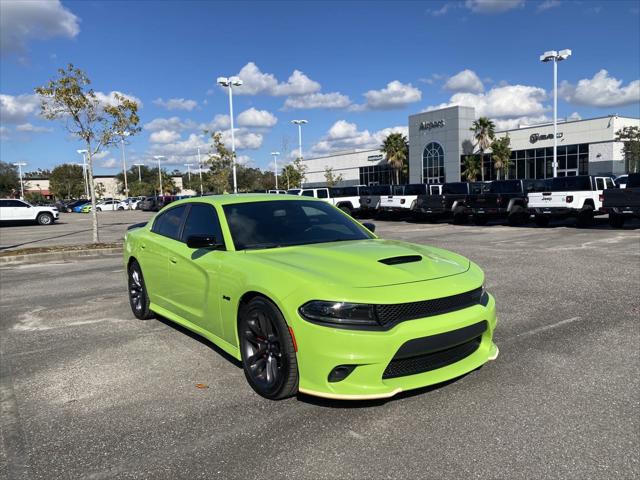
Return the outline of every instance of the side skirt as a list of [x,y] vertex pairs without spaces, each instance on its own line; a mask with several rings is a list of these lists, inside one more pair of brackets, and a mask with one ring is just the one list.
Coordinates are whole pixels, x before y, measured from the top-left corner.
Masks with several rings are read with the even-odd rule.
[[227,353],[238,360],[241,360],[239,348],[232,345],[226,341],[219,337],[190,322],[168,310],[153,303],[150,304],[150,310],[151,310],[159,315],[172,321],[207,339],[219,347]]

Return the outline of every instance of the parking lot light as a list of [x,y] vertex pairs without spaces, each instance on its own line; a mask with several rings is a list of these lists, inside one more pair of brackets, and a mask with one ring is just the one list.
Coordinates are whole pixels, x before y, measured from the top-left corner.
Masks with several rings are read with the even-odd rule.
[[134,163],[133,165],[138,167],[139,179],[139,183],[141,183],[141,166],[145,165],[142,163]]
[[228,88],[229,99],[230,121],[232,152],[233,185],[234,193],[237,193],[236,159],[235,150],[234,124],[233,105],[233,86],[240,86],[244,83],[239,77],[234,76],[230,77],[217,77],[217,83],[222,86]]
[[160,187],[159,194],[160,196],[163,195],[162,181],[160,163],[161,159],[167,158],[163,155],[157,155],[153,158],[156,159],[158,163],[159,183],[159,189]]
[[27,165],[27,163],[23,162],[18,162],[13,164],[14,166],[18,166],[19,170],[20,187],[21,191],[21,199],[24,199],[24,185],[22,171],[22,167]]
[[89,198],[90,194],[89,193],[88,176],[86,158],[86,154],[89,152],[85,149],[79,149],[76,153],[83,155],[83,178],[85,186],[85,194],[86,198]]
[[119,133],[121,140],[122,160],[123,164],[124,186],[124,193],[126,198],[130,197],[128,193],[129,192],[128,188],[127,177],[126,166],[126,162],[124,138],[130,135],[130,132],[124,131]]
[[272,157],[273,155],[274,161],[274,167],[275,183],[275,187],[276,191],[278,189],[278,185],[277,160],[278,155],[280,155],[280,152],[271,152]]
[[545,52],[544,54],[540,56],[540,61],[544,63],[552,61],[553,62],[554,102],[554,113],[553,124],[554,132],[553,136],[554,140],[553,149],[553,177],[557,177],[557,170],[558,166],[557,157],[557,62],[568,59],[573,52],[569,49],[565,49],[558,52],[554,50]]

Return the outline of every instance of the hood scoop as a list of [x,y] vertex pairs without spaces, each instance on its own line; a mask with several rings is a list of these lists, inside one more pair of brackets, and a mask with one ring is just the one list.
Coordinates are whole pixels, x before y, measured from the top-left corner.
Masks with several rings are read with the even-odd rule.
[[421,261],[423,257],[420,255],[406,255],[402,256],[390,257],[389,258],[378,260],[378,262],[388,265],[397,265],[401,264],[412,263]]

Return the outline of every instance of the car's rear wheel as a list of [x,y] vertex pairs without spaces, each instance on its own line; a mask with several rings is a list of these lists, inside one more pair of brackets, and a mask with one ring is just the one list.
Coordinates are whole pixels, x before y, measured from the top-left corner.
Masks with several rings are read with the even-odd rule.
[[486,215],[473,215],[472,219],[474,224],[478,226],[486,225],[488,219]]
[[588,227],[594,223],[594,211],[592,206],[587,205],[578,213],[577,224],[578,227]]
[[241,307],[239,314],[239,332],[241,355],[246,378],[253,389],[263,397],[274,400],[282,399],[295,395],[298,388],[298,371],[294,344],[288,327],[282,315],[276,306],[264,297],[255,297]]
[[353,214],[352,210],[349,206],[345,205],[341,206],[338,208],[343,211],[346,214],[350,216],[354,215]]
[[524,207],[518,205],[514,205],[511,210],[508,216],[508,221],[509,225],[514,226],[524,225],[528,219],[528,215]]
[[51,214],[47,213],[40,213],[37,217],[36,221],[37,220],[38,224],[43,225],[49,225],[53,223],[53,217]]
[[609,213],[609,223],[611,227],[616,228],[621,228],[623,227],[625,222],[625,216],[614,212],[610,212],[612,213]]
[[547,227],[549,224],[549,217],[545,215],[535,215],[535,222],[537,226],[542,227]]
[[142,272],[140,266],[135,260],[130,263],[128,270],[128,285],[130,306],[135,317],[142,320],[153,318],[153,314],[149,308],[150,302],[147,292]]

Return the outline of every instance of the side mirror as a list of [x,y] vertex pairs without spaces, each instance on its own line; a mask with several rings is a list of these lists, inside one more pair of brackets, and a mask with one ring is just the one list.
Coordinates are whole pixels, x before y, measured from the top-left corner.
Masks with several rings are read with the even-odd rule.
[[187,238],[187,247],[197,249],[203,248],[210,249],[219,249],[223,247],[223,244],[217,242],[216,237],[205,235],[192,235]]
[[362,224],[363,226],[373,233],[374,233],[376,228],[375,224],[368,222],[366,222]]

